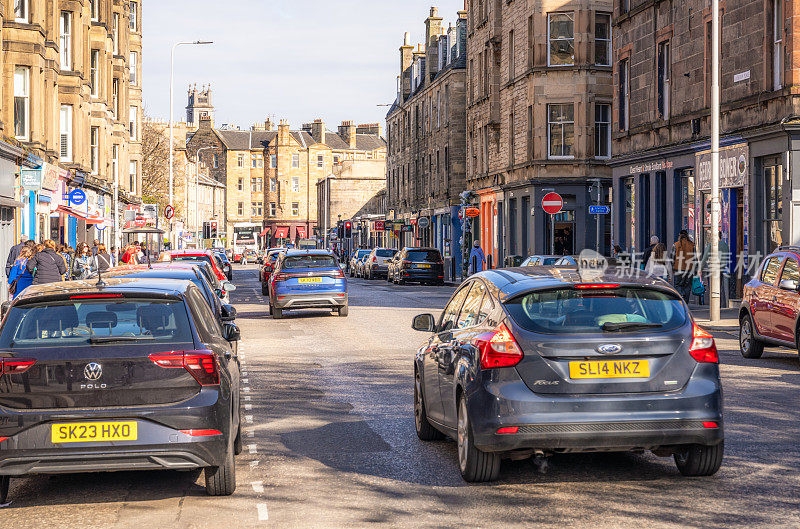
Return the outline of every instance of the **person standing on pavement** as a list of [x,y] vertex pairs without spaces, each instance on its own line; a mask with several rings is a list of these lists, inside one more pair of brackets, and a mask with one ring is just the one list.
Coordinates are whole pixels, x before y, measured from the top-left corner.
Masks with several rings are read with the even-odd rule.
[[95,256],[95,269],[100,272],[104,272],[113,267],[112,256],[109,254],[105,245],[102,243],[98,245],[97,253]]
[[25,245],[28,240],[28,236],[23,234],[20,238],[20,242],[11,248],[7,257],[6,270],[6,277],[9,278],[12,267],[16,262],[20,254],[22,249]]
[[666,247],[661,243],[657,243],[653,248],[649,255],[649,257],[645,264],[645,272],[652,276],[658,277],[668,282],[671,280],[671,272],[666,258],[667,254]]
[[486,263],[486,258],[483,250],[480,245],[480,240],[475,240],[473,244],[473,248],[470,255],[469,260],[469,265],[470,275],[483,271]]
[[694,274],[695,258],[695,245],[689,236],[687,230],[681,230],[678,239],[674,245],[672,250],[674,283],[676,288],[687,303],[691,294],[692,278]]
[[92,249],[91,247],[91,252],[92,256],[96,256],[98,254],[99,246],[100,243],[98,239],[94,239]]
[[643,266],[647,267],[646,266],[650,259],[652,253],[654,249],[660,242],[658,236],[653,235],[650,239],[650,244],[644,251],[641,262]]
[[27,288],[33,281],[33,276],[31,272],[27,270],[27,262],[35,253],[35,245],[23,245],[18,257],[12,267],[8,277],[9,292],[14,300]]
[[33,281],[34,285],[44,284],[61,281],[67,270],[65,263],[61,256],[56,251],[56,246],[54,241],[48,239],[44,243],[44,248],[29,259],[26,266],[27,270],[34,274]]
[[91,253],[91,250],[87,243],[80,243],[77,250],[72,264],[70,276],[71,280],[80,280],[87,279],[94,270],[95,266],[94,259]]

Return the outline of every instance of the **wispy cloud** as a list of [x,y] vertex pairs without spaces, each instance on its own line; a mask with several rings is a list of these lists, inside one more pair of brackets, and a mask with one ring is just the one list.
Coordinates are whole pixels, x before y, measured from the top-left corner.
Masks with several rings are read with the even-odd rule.
[[214,40],[213,46],[188,46],[178,48],[175,61],[175,119],[183,119],[187,87],[192,83],[212,85],[218,123],[231,123],[246,127],[269,116],[290,119],[295,126],[320,116],[333,128],[341,121],[382,122],[387,109],[376,105],[393,102],[399,65],[398,49],[407,30],[415,43],[424,41],[424,21],[432,5],[436,5],[445,21],[455,20],[457,11],[464,6],[463,0],[443,0],[433,4],[428,0],[227,0],[222,3],[210,0],[161,0],[144,4],[144,33],[143,80],[145,105],[151,116],[168,118],[169,70],[170,49],[173,43],[182,40]]

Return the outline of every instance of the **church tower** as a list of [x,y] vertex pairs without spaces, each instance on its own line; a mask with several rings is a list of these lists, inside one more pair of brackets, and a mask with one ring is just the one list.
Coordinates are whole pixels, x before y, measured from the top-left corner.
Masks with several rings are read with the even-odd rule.
[[186,108],[186,120],[188,125],[198,127],[201,118],[210,119],[213,127],[214,115],[214,108],[210,101],[210,86],[203,86],[199,92],[196,84],[189,87],[188,96],[188,104]]

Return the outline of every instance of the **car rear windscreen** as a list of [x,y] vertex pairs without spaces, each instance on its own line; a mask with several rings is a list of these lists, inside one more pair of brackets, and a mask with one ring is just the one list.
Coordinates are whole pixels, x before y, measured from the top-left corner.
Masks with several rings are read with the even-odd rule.
[[422,261],[436,262],[441,261],[441,256],[438,250],[412,250],[407,252],[406,259],[413,262]]
[[383,250],[376,250],[376,256],[379,257],[392,257],[397,254],[397,250],[392,250],[387,249]]
[[336,261],[332,256],[322,255],[305,255],[301,256],[294,256],[286,257],[282,266],[283,269],[295,269],[318,268],[337,268],[338,266]]
[[647,330],[662,331],[675,329],[685,324],[687,320],[686,311],[682,302],[677,296],[656,290],[632,287],[622,287],[610,289],[590,290],[562,289],[530,292],[507,301],[504,305],[515,322],[526,330],[539,333],[556,334],[587,334],[609,332],[631,332]]
[[212,262],[210,257],[206,255],[198,256],[200,255],[191,255],[193,256],[185,255],[174,255],[170,258],[172,262],[206,262],[210,264]]
[[121,299],[110,302],[107,298],[73,303],[66,302],[26,305],[11,308],[0,336],[0,349],[10,349],[32,347],[52,347],[104,343],[156,343],[189,342],[193,339],[184,302],[147,299]]
[[365,257],[370,254],[370,250],[358,250],[356,257],[360,259]]

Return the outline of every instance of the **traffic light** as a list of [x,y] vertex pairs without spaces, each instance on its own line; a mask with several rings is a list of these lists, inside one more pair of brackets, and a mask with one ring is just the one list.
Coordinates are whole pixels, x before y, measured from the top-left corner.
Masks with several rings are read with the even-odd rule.
[[211,221],[210,224],[210,239],[214,239],[217,238],[218,234],[218,222],[216,221]]
[[203,225],[203,239],[210,239],[211,237],[210,232],[211,234],[210,227],[210,223],[208,222],[204,222]]
[[344,238],[352,238],[352,222],[348,221],[345,222],[344,234]]
[[344,233],[344,224],[342,221],[338,221],[337,226],[337,238],[341,240],[342,238],[343,240],[345,236]]

